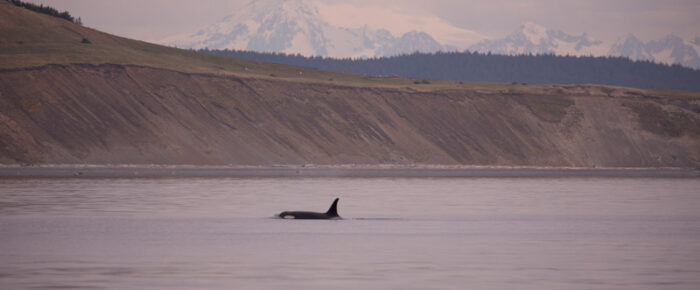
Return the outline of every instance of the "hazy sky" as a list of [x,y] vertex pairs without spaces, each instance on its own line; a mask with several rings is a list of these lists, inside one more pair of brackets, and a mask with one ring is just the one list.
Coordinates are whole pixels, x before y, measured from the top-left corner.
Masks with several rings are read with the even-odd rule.
[[[330,5],[341,3],[418,15],[430,14],[444,19],[453,25],[478,32],[491,38],[501,38],[517,28],[523,22],[530,21],[555,29],[559,29],[571,34],[579,34],[585,32],[599,40],[612,41],[630,32],[643,40],[657,39],[671,33],[687,38],[700,36],[700,0],[536,0],[524,1],[504,0],[466,1],[444,0],[363,0],[341,1],[318,0]],[[193,32],[217,22],[250,0],[145,0],[137,1],[77,0],[29,0],[28,2],[47,4],[61,10],[68,10],[72,15],[81,17],[85,25],[114,34],[144,40],[157,40],[172,35]]]

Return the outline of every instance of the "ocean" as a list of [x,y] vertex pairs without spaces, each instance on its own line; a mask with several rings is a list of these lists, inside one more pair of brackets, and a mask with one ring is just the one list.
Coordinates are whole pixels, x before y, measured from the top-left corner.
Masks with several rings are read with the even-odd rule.
[[[467,178],[329,178],[325,177],[253,178],[7,178],[0,179],[0,289],[358,289],[700,289],[700,178],[521,177]],[[326,211],[335,197],[341,198],[337,209],[343,220],[283,220],[274,216],[285,210]]]

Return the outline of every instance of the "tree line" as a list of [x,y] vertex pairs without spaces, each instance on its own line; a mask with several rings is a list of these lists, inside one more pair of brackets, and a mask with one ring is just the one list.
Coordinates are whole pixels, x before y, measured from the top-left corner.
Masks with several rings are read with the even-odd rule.
[[67,11],[60,12],[56,9],[50,6],[38,5],[31,3],[24,2],[19,0],[9,0],[7,1],[16,6],[21,7],[40,13],[45,14],[56,17],[65,19],[78,25],[82,25],[82,21],[79,17],[75,18]]
[[461,52],[416,53],[391,57],[373,58],[346,58],[338,59],[318,56],[308,57],[297,54],[269,53],[235,50],[215,50],[203,49],[202,52],[267,62],[307,67],[338,72],[387,76],[398,75],[403,77],[478,82],[495,82],[543,84],[600,84],[652,89],[700,91],[700,71],[678,65],[670,65],[646,61],[634,61],[624,57],[562,56],[547,54],[500,55],[465,51]]

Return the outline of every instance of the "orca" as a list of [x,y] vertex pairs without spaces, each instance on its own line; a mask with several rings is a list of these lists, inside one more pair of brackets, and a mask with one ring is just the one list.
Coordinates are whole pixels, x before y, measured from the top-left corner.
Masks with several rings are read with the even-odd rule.
[[286,219],[341,219],[337,212],[337,204],[340,198],[336,198],[330,207],[327,212],[323,213],[319,212],[297,211],[285,211],[277,215],[281,218]]

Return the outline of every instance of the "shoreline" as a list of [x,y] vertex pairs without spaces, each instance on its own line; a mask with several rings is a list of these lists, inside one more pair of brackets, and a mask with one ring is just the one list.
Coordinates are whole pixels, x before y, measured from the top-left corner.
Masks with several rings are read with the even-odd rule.
[[401,165],[364,165],[308,166],[204,166],[182,165],[46,165],[36,166],[0,165],[0,178],[16,177],[21,178],[49,178],[53,177],[92,178],[139,178],[162,177],[317,177],[413,177],[417,178],[426,177],[610,177],[662,177],[695,178],[700,177],[700,169],[694,168],[603,168],[581,167],[523,167],[501,166],[454,166],[432,165],[409,166]]

